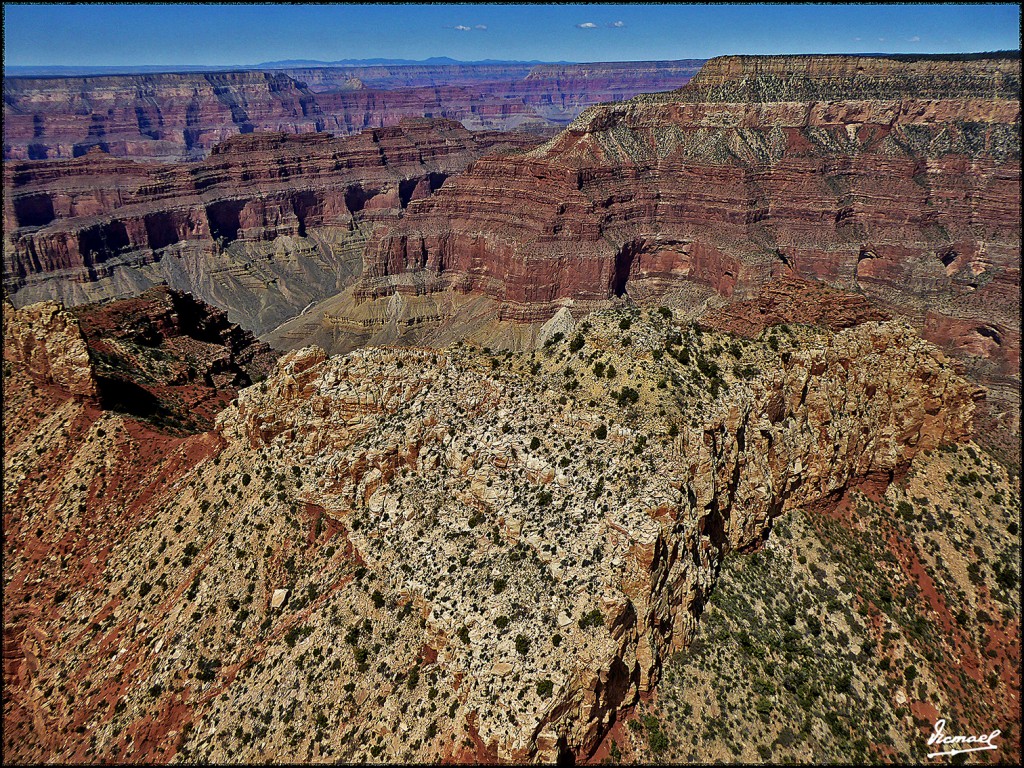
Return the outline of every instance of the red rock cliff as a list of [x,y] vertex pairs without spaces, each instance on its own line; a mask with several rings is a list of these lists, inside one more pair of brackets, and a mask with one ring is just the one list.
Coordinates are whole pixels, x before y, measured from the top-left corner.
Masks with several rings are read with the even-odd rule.
[[[159,165],[138,163],[95,152],[77,160],[7,163],[4,169],[5,286],[18,306],[48,297],[72,303],[133,294],[157,282],[169,282],[237,313],[232,319],[260,332],[299,311],[304,305],[339,290],[352,273],[350,251],[365,239],[360,223],[393,218],[410,202],[432,194],[452,174],[486,152],[534,145],[537,140],[520,133],[470,132],[453,121],[420,119],[338,140],[324,133],[299,136],[280,133],[237,136],[219,146],[201,163]],[[277,295],[267,295],[265,289],[276,280],[284,287]],[[311,262],[288,257],[297,252]]]
[[543,129],[564,125],[591,104],[631,97],[639,93],[676,88],[687,82],[702,62],[690,61],[571,65],[552,69],[519,65],[471,65],[396,67],[330,67],[261,71],[34,78],[13,77],[5,79],[4,159],[78,158],[94,146],[116,156],[177,160],[202,158],[218,143],[234,135],[262,131],[351,133],[396,124],[405,117],[443,117],[459,120],[474,129],[514,129],[524,124]]
[[[698,285],[698,296],[746,300],[775,275],[802,276],[860,292],[882,309],[898,312],[952,351],[981,357],[989,384],[1015,376],[1019,364],[1020,184],[1020,59],[1015,57],[817,57],[726,57],[712,61],[681,91],[591,108],[561,134],[525,156],[483,159],[434,197],[412,204],[402,222],[372,241],[356,296],[365,299],[393,294],[399,273],[425,273],[425,284],[485,294],[502,303],[504,316],[546,320],[560,303],[607,299],[625,293],[637,298],[662,295],[685,284]],[[1010,404],[1004,426],[1018,423],[1019,406]]]

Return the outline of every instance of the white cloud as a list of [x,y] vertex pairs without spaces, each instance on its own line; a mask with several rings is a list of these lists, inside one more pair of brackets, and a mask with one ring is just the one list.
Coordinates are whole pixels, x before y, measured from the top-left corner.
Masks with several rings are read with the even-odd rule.
[[456,30],[463,31],[470,31],[471,27],[463,25],[458,25],[454,26],[455,31]]
[[908,39],[908,42],[916,43],[921,41],[921,40],[920,36],[916,35],[915,35]]
[[879,37],[878,40],[880,42],[886,42],[886,38],[884,37]]
[[475,25],[474,29],[483,31],[487,29],[487,25],[480,24],[476,24],[478,25]]
[[855,37],[852,39],[856,42],[862,41],[861,40],[862,38],[860,37]]
[[627,25],[622,21],[616,21],[608,24],[607,26],[610,28],[623,28]]
[[583,22],[585,23],[576,24],[577,28],[584,29],[597,29],[597,24],[590,22]]

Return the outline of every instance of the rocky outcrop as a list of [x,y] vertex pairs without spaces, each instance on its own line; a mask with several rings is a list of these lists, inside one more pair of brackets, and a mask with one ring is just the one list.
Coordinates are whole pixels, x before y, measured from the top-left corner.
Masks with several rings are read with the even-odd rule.
[[106,410],[130,414],[165,431],[181,434],[211,429],[214,417],[240,389],[266,376],[278,356],[265,344],[257,341],[250,333],[228,322],[226,315],[186,294],[158,287],[131,299],[66,308],[52,301],[17,309],[7,304],[4,326],[4,359],[8,365],[21,367],[33,380]]
[[18,310],[5,301],[3,313],[3,358],[6,364],[22,365],[29,374],[43,382],[57,387],[76,397],[88,399],[97,397],[97,385],[90,362],[88,347],[77,318],[58,304],[51,302],[37,304]]
[[71,311],[79,320],[97,378],[101,403],[104,409],[128,413],[171,432],[199,432],[210,428],[217,413],[234,397],[238,390],[266,377],[278,355],[248,332],[228,321],[226,314],[195,299],[191,295],[160,287],[128,299],[74,307]]
[[[217,418],[217,434],[168,438],[122,413],[102,412],[26,384],[24,366],[15,364],[5,383],[5,538],[6,600],[19,607],[5,629],[5,725],[10,753],[28,761],[125,756],[144,761],[288,758],[357,761],[551,760],[569,751],[586,758],[614,722],[659,680],[662,661],[691,638],[725,553],[761,543],[777,516],[796,506],[825,508],[862,477],[888,481],[920,452],[962,437],[970,428],[975,390],[954,374],[944,356],[900,324],[868,322],[836,332],[793,327],[775,344],[740,340],[632,310],[596,313],[537,354],[494,357],[477,349],[365,349],[331,359],[315,347],[288,354],[267,379],[244,390]],[[113,323],[139,344],[152,333],[133,309]]]
[[5,286],[16,306],[51,297],[70,304],[134,294],[162,281],[228,310],[232,319],[259,333],[276,326],[307,305],[343,289],[361,268],[361,245],[375,224],[395,219],[411,202],[430,195],[450,176],[484,153],[534,145],[535,139],[520,134],[472,133],[450,120],[415,120],[340,140],[327,135],[251,134],[224,142],[202,163],[160,166],[129,162],[98,153],[76,160],[5,164]]
[[[307,498],[343,520],[368,567],[399,576],[398,584],[425,585],[427,633],[438,638],[438,676],[463,679],[459,699],[474,716],[475,734],[498,760],[553,759],[561,748],[587,755],[619,712],[655,685],[664,655],[686,645],[725,553],[755,545],[768,535],[772,518],[793,507],[828,505],[855,477],[889,476],[906,468],[915,453],[968,435],[975,391],[952,372],[943,356],[897,325],[868,324],[789,352],[779,368],[761,356],[749,361],[760,372],[751,384],[732,383],[731,394],[667,441],[666,426],[652,419],[658,391],[638,421],[606,427],[607,447],[590,436],[587,451],[598,467],[616,466],[608,481],[617,484],[637,472],[644,478],[626,501],[604,500],[602,475],[573,460],[574,478],[563,475],[555,459],[577,436],[618,420],[600,407],[590,412],[577,400],[570,419],[545,397],[538,403],[518,376],[493,378],[444,353],[366,350],[330,360],[315,347],[287,355],[265,388],[246,390],[219,422],[228,442],[281,455],[285,465],[300,456],[305,472],[334,479]],[[519,662],[513,643],[494,639],[466,608],[480,590],[470,574],[488,567],[503,586],[487,599],[486,615],[514,617],[512,627],[532,650],[529,666]],[[431,506],[407,471],[441,485],[450,500],[428,528],[400,524],[420,505]],[[468,517],[497,525],[498,536],[486,559],[456,541]],[[509,683],[520,673],[555,682],[550,700],[532,690],[532,677],[518,702]],[[606,349],[615,326],[603,318],[586,336],[582,353]],[[502,549],[525,546],[541,557],[507,567]],[[455,380],[460,388],[455,410],[469,409],[455,430],[449,429]],[[407,580],[399,575],[397,552],[417,563]],[[469,572],[443,568],[460,557],[470,557]],[[639,440],[650,441],[642,457],[624,455]],[[543,615],[522,615],[516,604],[538,605]],[[554,451],[526,447],[533,434]],[[526,478],[526,495],[514,490],[517,475]],[[456,641],[461,627],[469,627],[468,646]],[[435,552],[435,563],[418,558],[419,550]],[[540,422],[553,416],[556,426],[544,430]],[[401,373],[406,367],[417,371],[415,381]],[[666,373],[655,364],[653,378]]]
[[630,97],[639,93],[675,89],[689,80],[702,62],[690,61],[571,65],[553,68],[512,65],[469,65],[402,67],[331,67],[259,71],[37,78],[5,77],[4,160],[77,158],[95,147],[116,156],[179,161],[202,158],[217,144],[237,134],[271,131],[301,134],[324,131],[341,135],[394,125],[408,117],[443,117],[461,121],[469,128],[505,130],[527,126],[544,131],[569,122],[589,105]]
[[753,299],[734,302],[707,312],[700,317],[699,322],[701,326],[753,339],[771,327],[792,324],[803,324],[821,326],[836,330],[854,326],[865,322],[889,320],[891,316],[875,307],[862,294],[840,291],[818,282],[802,280],[790,277],[782,277],[770,283]]

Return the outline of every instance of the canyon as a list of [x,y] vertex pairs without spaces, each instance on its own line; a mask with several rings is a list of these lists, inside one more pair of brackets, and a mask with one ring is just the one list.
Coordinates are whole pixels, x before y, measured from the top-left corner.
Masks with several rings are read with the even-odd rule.
[[[227,310],[231,318],[285,349],[316,341],[332,352],[400,340],[443,344],[467,330],[485,344],[514,347],[535,343],[537,326],[565,305],[583,313],[627,292],[632,300],[674,301],[678,310],[752,298],[775,277],[792,275],[863,293],[882,309],[897,312],[950,352],[965,358],[1006,407],[992,417],[1003,427],[1020,420],[1014,391],[1019,363],[1019,58],[725,57],[708,62],[690,84],[678,91],[590,108],[565,131],[537,147],[526,134],[462,133],[449,121],[414,121],[342,140],[317,136],[233,139],[200,165],[150,167],[95,155],[76,162],[5,164],[5,287],[16,305],[47,298],[76,302],[124,295],[162,280]],[[353,192],[345,202],[325,198],[324,188],[372,184],[376,194]]]
[[238,136],[217,146],[205,161],[187,164],[143,164],[95,152],[76,160],[5,163],[5,245],[4,286],[16,305],[54,298],[70,304],[128,296],[162,282],[226,309],[231,320],[261,334],[300,313],[304,307],[342,291],[362,269],[362,247],[369,231],[379,223],[394,221],[411,201],[434,193],[448,178],[485,153],[531,147],[536,141],[524,133],[470,132],[452,120],[410,119],[395,126],[372,130],[341,141],[325,134],[301,135],[266,133]]
[[[1016,55],[722,57],[707,61],[628,64],[329,67],[195,74],[7,80],[21,115],[4,138],[4,749],[19,761],[476,762],[918,759],[936,716],[1002,727],[999,759],[1019,762],[1020,630],[1020,57]],[[166,114],[167,131],[144,137],[137,99]],[[652,79],[676,77],[675,91],[637,95]],[[30,114],[44,115],[40,136],[28,138]],[[83,119],[101,125],[83,140]]]
[[686,83],[703,62],[698,60],[552,65],[469,65],[333,67],[198,73],[167,73],[50,77],[5,77],[4,160],[76,158],[96,147],[114,156],[169,161],[202,159],[215,145],[235,135],[262,132],[349,134],[394,125],[408,117],[437,117],[461,121],[468,128],[482,130],[528,129],[549,134],[574,118],[587,106],[647,92],[674,89]]
[[[380,344],[390,337],[377,331],[397,297],[411,305],[397,338],[429,338],[430,325],[445,322],[450,293],[487,297],[499,318],[542,323],[563,307],[583,313],[618,296],[700,312],[725,302],[753,299],[774,280],[789,275],[860,293],[880,309],[904,318],[970,367],[973,375],[992,391],[982,430],[1019,436],[1020,294],[1020,57],[968,60],[824,57],[725,57],[709,61],[683,90],[590,108],[562,133],[523,155],[482,159],[433,197],[411,206],[396,226],[376,233],[368,244],[363,271],[351,289],[267,337],[286,347],[319,330],[318,343],[345,333]],[[517,343],[497,336],[483,343]]]

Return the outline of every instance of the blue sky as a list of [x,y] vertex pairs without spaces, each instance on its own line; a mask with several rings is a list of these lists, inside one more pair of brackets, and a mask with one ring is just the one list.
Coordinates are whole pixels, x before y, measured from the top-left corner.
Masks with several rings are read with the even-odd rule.
[[961,52],[1019,48],[1020,13],[1017,5],[602,5],[277,5],[4,5],[4,56],[6,65],[234,65],[295,58],[325,60],[380,57],[418,59],[443,55],[462,60],[486,59],[608,61],[703,58],[730,53]]

